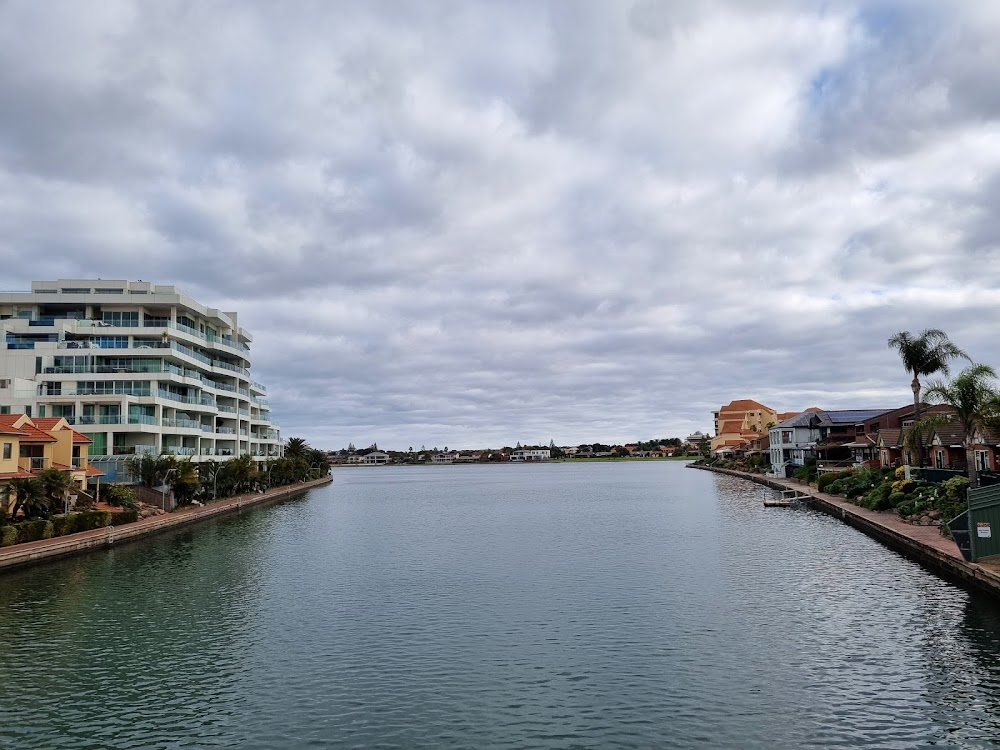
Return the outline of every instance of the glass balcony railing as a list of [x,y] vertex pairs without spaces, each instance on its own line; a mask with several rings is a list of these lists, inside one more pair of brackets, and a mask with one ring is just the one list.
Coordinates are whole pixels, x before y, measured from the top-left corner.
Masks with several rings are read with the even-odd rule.
[[188,419],[161,419],[161,425],[168,427],[195,429],[199,430],[202,429],[202,425],[200,421]]
[[157,424],[157,420],[155,416],[136,414],[130,414],[128,418],[128,424],[136,424],[155,425]]

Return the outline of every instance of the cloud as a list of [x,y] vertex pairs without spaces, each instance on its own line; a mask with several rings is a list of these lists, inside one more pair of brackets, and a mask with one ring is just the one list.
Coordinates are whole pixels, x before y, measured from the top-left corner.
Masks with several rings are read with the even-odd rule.
[[942,327],[980,362],[992,357],[987,321],[997,308],[1000,271],[996,206],[998,176],[997,11],[984,3],[876,2],[546,3],[243,2],[146,4],[125,1],[90,4],[11,2],[0,10],[0,174],[0,250],[9,289],[54,276],[136,278],[175,284],[210,306],[235,310],[252,333],[255,379],[268,383],[273,411],[286,436],[303,435],[314,445],[473,445],[637,439],[707,430],[712,410],[734,398],[753,397],[777,408],[891,406],[908,401],[908,380],[885,340],[897,330]]

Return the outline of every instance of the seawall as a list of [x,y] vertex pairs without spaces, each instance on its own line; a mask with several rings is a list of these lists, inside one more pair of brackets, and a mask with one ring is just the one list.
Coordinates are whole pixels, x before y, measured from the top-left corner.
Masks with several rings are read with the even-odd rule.
[[795,480],[780,479],[731,470],[690,464],[690,467],[738,477],[777,490],[796,490],[810,497],[809,505],[815,509],[837,518],[944,578],[1000,597],[1000,558],[971,563],[964,559],[953,541],[940,535],[937,527],[907,524],[894,514],[876,512],[854,505],[839,497],[820,492],[814,488]]
[[143,519],[123,526],[113,526],[0,548],[0,574],[12,570],[130,542],[178,528],[240,512],[244,509],[259,507],[279,502],[303,493],[314,487],[332,483],[332,477],[328,476],[322,479],[271,489],[263,493],[252,493],[231,498],[199,507],[186,508],[172,513]]

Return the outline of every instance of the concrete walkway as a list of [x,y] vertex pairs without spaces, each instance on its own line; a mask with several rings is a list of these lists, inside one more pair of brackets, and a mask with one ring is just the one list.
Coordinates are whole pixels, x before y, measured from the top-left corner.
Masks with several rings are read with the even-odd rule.
[[151,517],[118,527],[112,526],[0,548],[0,573],[34,564],[128,542],[208,519],[239,512],[244,509],[277,502],[302,493],[311,488],[331,483],[333,478],[328,476],[320,479],[271,489],[263,493],[252,493],[238,496],[198,507],[186,507],[171,513]]
[[941,535],[937,527],[913,525],[905,522],[894,511],[876,512],[855,505],[838,496],[823,493],[798,480],[776,478],[730,470],[691,464],[691,467],[739,477],[779,490],[796,490],[809,496],[811,507],[838,518],[945,578],[965,584],[1000,597],[1000,558],[993,558],[973,563],[965,561],[954,541]]

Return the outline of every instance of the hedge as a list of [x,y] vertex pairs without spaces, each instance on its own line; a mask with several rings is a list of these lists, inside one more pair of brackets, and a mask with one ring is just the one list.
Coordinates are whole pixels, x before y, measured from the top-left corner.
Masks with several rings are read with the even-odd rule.
[[51,520],[30,520],[4,526],[0,526],[0,547],[44,539],[120,524],[130,523],[138,519],[138,511],[133,508],[114,514],[105,510],[94,510],[68,514],[56,517]]

